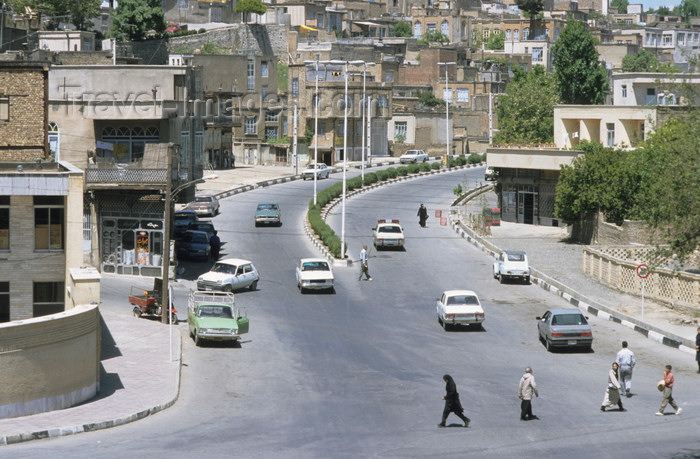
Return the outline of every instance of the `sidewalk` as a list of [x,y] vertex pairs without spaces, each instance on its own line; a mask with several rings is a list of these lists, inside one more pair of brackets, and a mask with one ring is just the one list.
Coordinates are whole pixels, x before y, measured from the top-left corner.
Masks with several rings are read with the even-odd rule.
[[[102,429],[134,421],[171,406],[177,399],[179,391],[180,365],[180,333],[174,327],[173,362],[169,357],[170,327],[144,319],[137,320],[120,305],[103,303],[101,310],[103,320],[101,390],[98,397],[82,405],[67,409],[18,418],[0,420],[0,445]],[[586,296],[621,313],[637,316],[640,300],[634,296],[622,294],[582,274],[582,245],[561,242],[567,232],[562,228],[521,225],[504,222],[502,226],[492,228],[492,235],[486,239],[501,249],[520,249],[528,252],[533,267],[545,274],[555,278],[575,292],[586,292]],[[197,187],[198,193],[210,193],[224,196],[295,179],[293,168],[288,166],[240,166],[234,169],[216,171]],[[645,305],[645,320],[673,336],[693,339],[697,324],[682,324],[676,313],[665,306],[646,300]],[[102,289],[107,290],[120,283],[136,282],[133,278],[125,280],[122,276],[104,275]],[[562,272],[562,259],[572,268]],[[648,336],[663,341],[663,334]],[[464,229],[454,227],[465,237]],[[489,200],[494,200],[496,196],[490,193]],[[691,350],[681,346],[686,353]]]

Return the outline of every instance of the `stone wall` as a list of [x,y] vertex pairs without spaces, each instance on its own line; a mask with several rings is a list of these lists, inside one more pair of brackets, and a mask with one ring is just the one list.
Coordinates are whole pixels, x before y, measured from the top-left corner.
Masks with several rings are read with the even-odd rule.
[[65,312],[19,322],[0,323],[0,388],[0,419],[23,416],[70,407],[90,399],[99,391],[100,363],[100,313],[97,305],[88,305],[75,308]]

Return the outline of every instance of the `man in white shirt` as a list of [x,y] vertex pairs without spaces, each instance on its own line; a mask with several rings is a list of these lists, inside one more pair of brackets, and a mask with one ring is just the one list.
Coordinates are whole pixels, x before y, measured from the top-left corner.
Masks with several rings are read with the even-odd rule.
[[369,258],[367,250],[367,245],[364,245],[360,253],[361,271],[359,276],[358,281],[362,280],[362,276],[365,275],[367,281],[373,280],[369,273],[368,268],[368,258]]
[[634,354],[631,350],[628,349],[628,343],[624,340],[622,343],[622,349],[617,353],[616,362],[619,367],[619,376],[621,388],[620,391],[620,396],[631,397],[631,384],[632,372],[636,362]]

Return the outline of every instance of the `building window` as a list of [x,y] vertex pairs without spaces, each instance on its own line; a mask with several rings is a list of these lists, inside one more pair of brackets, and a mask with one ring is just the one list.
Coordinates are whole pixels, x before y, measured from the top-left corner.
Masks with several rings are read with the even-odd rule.
[[488,38],[490,34],[490,30],[489,29],[485,29],[484,31],[483,29],[483,38],[486,39]]
[[606,123],[607,135],[607,139],[606,146],[611,147],[613,147],[615,143],[615,127],[614,123]]
[[449,37],[449,24],[446,20],[441,23],[441,32],[445,37]]
[[510,41],[511,37],[511,31],[510,29],[506,29],[505,34],[505,39],[506,41]]
[[292,78],[292,97],[298,97],[299,95],[299,79],[297,78]]
[[64,282],[34,282],[33,287],[33,317],[38,317],[65,311],[64,300]]
[[245,134],[255,134],[256,132],[256,116],[246,116],[245,119]]
[[318,128],[317,135],[320,136],[325,136],[326,132],[326,127],[325,123],[321,122],[318,123]]
[[377,99],[377,107],[380,108],[388,108],[388,97],[385,95],[379,95]]
[[248,59],[247,64],[247,89],[250,91],[255,90],[255,63],[254,59]]
[[539,47],[533,47],[532,50],[532,62],[542,62],[543,60],[543,48]]
[[312,107],[314,110],[317,106],[318,105],[320,109],[320,105],[319,104],[321,100],[321,95],[317,94],[314,94],[312,97]]
[[524,53],[527,54],[529,53],[529,47],[524,47]]
[[515,41],[519,41],[519,29],[514,29],[513,32],[513,38]]
[[106,151],[98,152],[98,156],[105,157],[111,157],[120,163],[124,163],[137,161],[142,158],[145,150],[145,144],[160,142],[159,129],[156,127],[148,127],[144,128],[140,126],[129,128],[124,126],[116,128],[111,126],[103,128],[102,135],[102,141],[112,144],[112,151]]
[[525,40],[529,40],[530,36],[529,35],[529,27],[525,27],[523,31],[523,39]]
[[49,149],[54,155],[55,160],[60,160],[59,153],[59,128],[57,124],[51,121],[48,126],[48,137]]
[[447,88],[443,88],[443,100],[444,100],[449,103],[450,102],[452,102],[452,91],[451,89],[446,87]]
[[432,33],[436,32],[437,28],[437,27],[435,23],[429,23],[426,28],[426,32],[432,32]]
[[627,96],[627,85],[621,85],[621,96],[624,98],[628,97]]
[[35,250],[60,251],[64,249],[64,201],[62,196],[34,196],[35,230]]
[[9,282],[0,282],[0,323],[10,321],[10,295]]
[[9,121],[9,97],[6,97],[0,96],[0,121]]
[[278,111],[267,111],[265,115],[265,121],[268,122],[277,122],[279,119],[280,112]]
[[407,137],[407,122],[401,122],[397,121],[396,123],[395,121],[395,135],[394,139],[396,143],[397,142],[402,143],[406,141]]
[[269,76],[268,69],[268,62],[264,61],[263,61],[261,63],[261,77],[265,78]]
[[684,45],[685,43],[685,34],[683,33],[678,33],[677,36],[677,41],[678,45]]
[[422,25],[420,22],[416,22],[415,24],[414,22],[413,33],[413,38],[420,39],[422,38]]
[[263,85],[261,88],[261,95],[263,100],[266,100],[267,97],[269,92],[268,85]]
[[394,81],[394,72],[392,71],[386,71],[384,75],[384,78],[385,82],[389,83],[393,83]]
[[9,251],[10,247],[9,244],[9,233],[10,227],[9,223],[10,209],[10,196],[0,196],[0,251]]
[[457,102],[464,103],[468,103],[469,99],[469,90],[466,88],[458,88],[457,91]]
[[276,126],[269,126],[265,128],[265,140],[267,141],[271,141],[277,139],[278,139],[278,127]]
[[668,34],[664,34],[662,38],[663,38],[663,45],[666,46],[672,46],[673,42],[673,38],[672,35]]
[[656,105],[657,101],[656,94],[656,89],[654,88],[647,88],[646,93],[646,105]]

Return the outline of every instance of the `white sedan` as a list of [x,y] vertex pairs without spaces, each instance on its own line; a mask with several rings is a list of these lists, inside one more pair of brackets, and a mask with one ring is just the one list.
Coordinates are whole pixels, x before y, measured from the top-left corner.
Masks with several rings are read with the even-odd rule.
[[383,219],[379,219],[376,227],[373,228],[373,235],[375,248],[393,247],[402,248],[405,242],[405,238],[403,230],[398,219],[389,220]]
[[427,154],[422,150],[408,150],[402,155],[401,155],[399,159],[400,163],[411,163],[426,162],[429,158],[428,154]]
[[484,311],[475,292],[468,290],[450,290],[443,292],[442,297],[437,300],[437,311],[438,321],[446,331],[449,327],[458,325],[473,326],[476,328],[482,328],[482,323],[485,318]]
[[332,269],[327,260],[322,258],[305,258],[300,260],[296,268],[296,278],[297,286],[302,294],[307,290],[328,290],[333,291],[334,287],[334,277]]
[[317,179],[328,178],[331,172],[331,168],[329,168],[326,164],[322,163],[310,163],[304,171],[302,171],[301,176],[303,180],[313,179],[315,175]]

